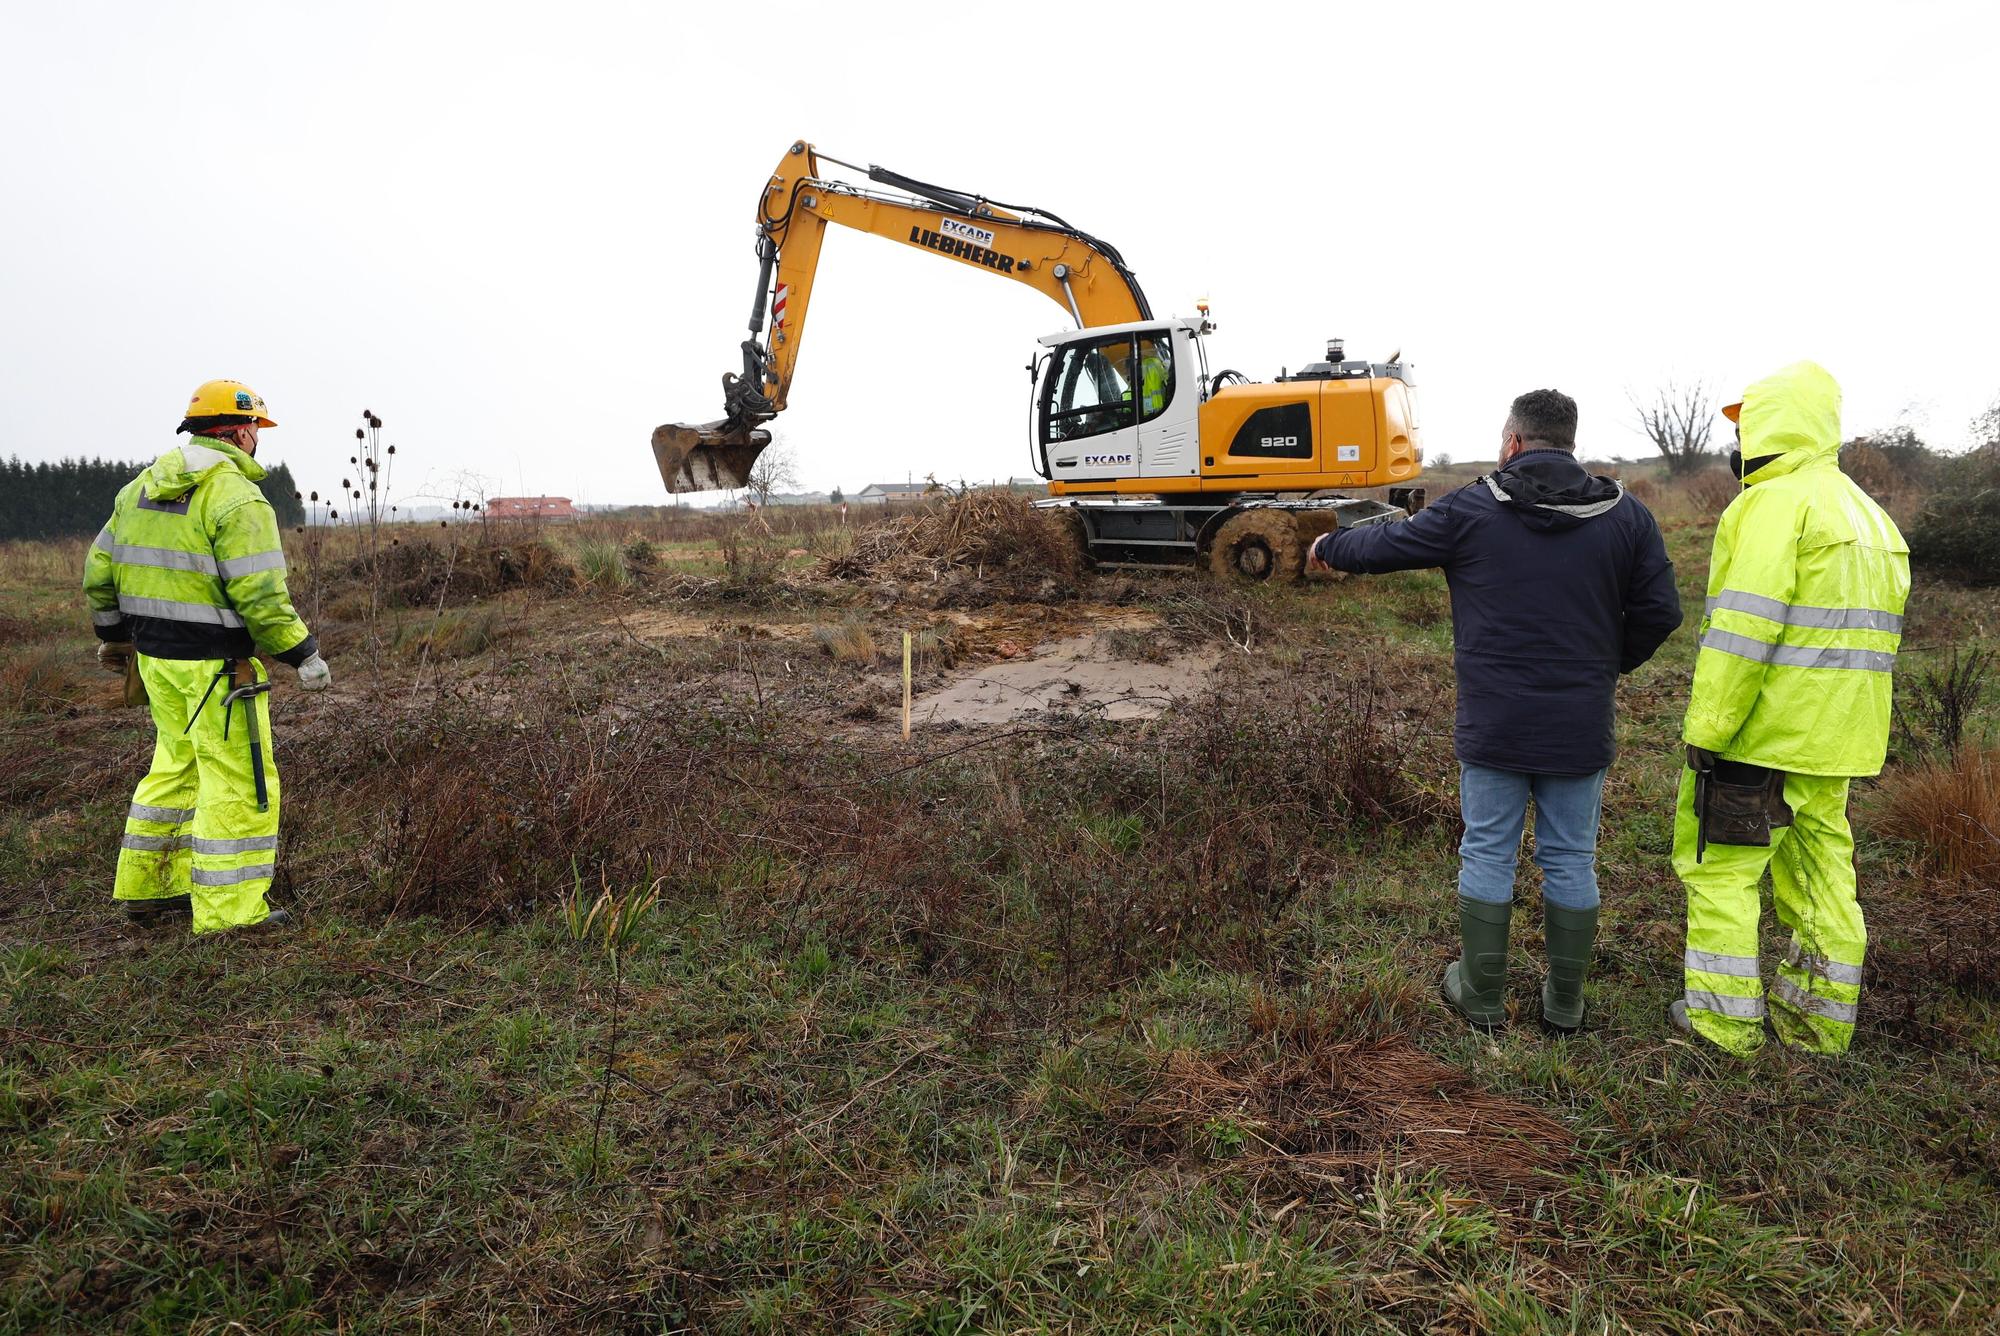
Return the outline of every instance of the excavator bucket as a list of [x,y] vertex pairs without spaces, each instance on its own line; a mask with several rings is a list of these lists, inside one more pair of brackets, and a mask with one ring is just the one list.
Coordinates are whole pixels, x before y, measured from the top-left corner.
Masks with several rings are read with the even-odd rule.
[[670,493],[748,487],[755,460],[772,441],[771,432],[725,419],[705,424],[665,424],[652,433],[652,446],[663,481]]

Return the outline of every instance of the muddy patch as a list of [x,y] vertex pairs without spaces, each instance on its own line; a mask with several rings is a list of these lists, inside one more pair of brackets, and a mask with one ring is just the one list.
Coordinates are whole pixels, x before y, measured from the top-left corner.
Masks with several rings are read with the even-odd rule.
[[631,611],[605,621],[604,625],[617,627],[646,642],[662,642],[682,640],[756,639],[807,641],[812,638],[813,625],[750,619],[725,613],[702,615],[647,608]]
[[1029,653],[983,665],[940,688],[917,697],[912,708],[913,726],[1000,724],[1050,710],[1096,710],[1111,720],[1149,719],[1203,691],[1221,655],[1212,647],[1162,653],[1155,659],[1120,658],[1121,645],[1098,633],[1051,640]]

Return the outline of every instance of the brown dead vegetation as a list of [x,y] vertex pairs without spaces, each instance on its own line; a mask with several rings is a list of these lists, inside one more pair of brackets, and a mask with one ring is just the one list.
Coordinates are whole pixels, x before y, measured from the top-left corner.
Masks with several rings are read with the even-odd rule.
[[86,660],[58,644],[31,642],[13,649],[0,658],[0,714],[42,715],[72,712],[87,694],[87,682],[83,675]]
[[1942,1014],[1943,987],[1973,996],[2000,997],[2000,751],[1965,743],[1956,752],[1889,769],[1865,808],[1867,832],[1906,842],[1911,862],[1897,875],[1883,876],[1871,895],[1864,889],[1870,920],[1870,986],[1882,1004],[1884,1026],[1925,1043],[1936,1043],[1935,1018]]
[[2000,751],[1967,744],[1948,757],[1934,758],[1895,773],[1878,800],[1877,828],[1887,836],[1912,842],[1931,870],[1955,878],[1975,878],[2000,886]]
[[1719,516],[1742,491],[1741,483],[1725,469],[1707,469],[1691,476],[1681,482],[1678,489],[1697,513],[1706,516]]
[[1018,595],[1033,588],[1048,596],[1073,597],[1080,572],[1079,554],[1067,533],[1021,495],[999,491],[953,493],[914,512],[891,519],[856,534],[849,552],[822,561],[825,574],[838,579],[887,579],[918,586],[946,583],[962,589],[968,577],[983,590]]
[[372,555],[362,555],[317,569],[309,562],[296,580],[295,598],[309,606],[315,598],[331,603],[355,595],[375,598],[380,606],[425,606],[466,603],[508,590],[523,589],[555,593],[578,589],[581,577],[574,562],[540,536],[522,536],[516,541],[397,539]]
[[827,733],[773,698],[716,713],[700,680],[661,677],[651,651],[634,644],[599,652],[591,679],[568,673],[505,699],[439,693],[406,708],[337,711],[300,721],[289,742],[288,890],[302,902],[365,912],[429,912],[451,920],[514,919],[569,889],[577,867],[619,885],[665,877],[670,898],[719,896],[736,913],[782,934],[813,931],[859,952],[884,951],[936,968],[994,979],[1002,992],[1065,996],[1184,955],[1246,964],[1267,958],[1292,900],[1346,855],[1321,836],[1429,825],[1448,810],[1449,738],[1419,720],[1439,707],[1419,677],[1393,703],[1352,685],[1327,661],[1260,691],[1224,690],[1137,735],[1084,716],[1054,716],[973,737],[943,735],[910,745]]
[[1305,1010],[1256,1005],[1251,1018],[1255,1041],[1225,1052],[1171,1051],[1159,1060],[1144,1094],[1118,1122],[1122,1132],[1155,1155],[1236,1149],[1231,1165],[1269,1195],[1312,1197],[1329,1186],[1356,1192],[1385,1172],[1442,1169],[1453,1183],[1472,1186],[1496,1202],[1516,1206],[1550,1195],[1575,1157],[1572,1136],[1559,1122],[1523,1103],[1485,1090],[1464,1073],[1417,1049],[1404,1034],[1384,1033],[1355,1018],[1350,1004]]

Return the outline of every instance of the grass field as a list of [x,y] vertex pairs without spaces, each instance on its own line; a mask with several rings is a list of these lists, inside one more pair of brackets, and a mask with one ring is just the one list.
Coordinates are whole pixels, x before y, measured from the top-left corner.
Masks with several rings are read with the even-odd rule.
[[[1521,1022],[1491,1040],[1454,1023],[1433,990],[1456,945],[1449,599],[1430,573],[1239,592],[1183,577],[858,569],[854,534],[765,531],[706,519],[716,532],[608,525],[425,549],[414,534],[372,570],[349,550],[293,553],[294,581],[337,675],[326,695],[274,694],[287,821],[276,899],[303,919],[283,937],[203,939],[126,929],[107,898],[119,828],[151,731],[95,670],[75,588],[82,543],[0,550],[0,1328],[25,1331],[1790,1332],[1974,1331],[2000,1329],[2000,906],[1976,850],[1948,867],[1881,814],[1926,761],[1923,719],[1855,803],[1873,942],[1855,1052],[1811,1062],[1777,1047],[1743,1063],[1685,1043],[1660,1016],[1678,986],[1683,902],[1666,860],[1693,621],[1621,689],[1621,756],[1607,787],[1602,864],[1606,909],[1586,1033],[1557,1042],[1532,1024],[1540,954],[1537,874],[1523,873],[1513,987]],[[900,736],[894,681],[904,629],[924,635],[919,689],[1112,611],[1220,657],[1206,693],[1152,720],[1114,724],[1087,710]],[[1919,583],[1901,676],[1906,688],[1995,639],[2000,596]],[[1713,520],[1661,505],[1686,604],[1698,608]]]

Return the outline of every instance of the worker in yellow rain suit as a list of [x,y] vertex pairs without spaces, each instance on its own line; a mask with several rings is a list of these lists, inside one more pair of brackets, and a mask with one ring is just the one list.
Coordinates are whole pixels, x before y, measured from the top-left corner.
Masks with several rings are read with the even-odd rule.
[[166,453],[118,493],[112,516],[88,552],[84,584],[104,666],[122,674],[132,658],[149,698],[157,735],[151,770],[139,783],[127,815],[113,893],[139,922],[189,914],[196,933],[284,921],[265,901],[276,859],[280,796],[267,707],[268,678],[254,655],[259,649],[296,670],[304,690],[324,689],[331,675],[287,591],[284,556],[274,512],[255,484],[266,472],[254,459],[260,429],[274,426],[260,397],[236,381],[208,381],[194,392],[179,430],[191,438]]
[[1164,411],[1171,374],[1167,359],[1169,355],[1163,341],[1148,340],[1142,344],[1141,365],[1141,420],[1150,419]]
[[1802,361],[1752,385],[1724,414],[1738,424],[1739,446],[1731,461],[1744,487],[1721,517],[1716,532],[1692,691],[1683,728],[1688,764],[1681,781],[1673,859],[1689,898],[1683,996],[1669,1007],[1673,1023],[1739,1056],[1761,1047],[1767,1010],[1758,954],[1759,883],[1768,864],[1777,918],[1793,936],[1769,997],[1769,1021],[1783,1043],[1822,1053],[1845,1053],[1854,1033],[1866,943],[1846,808],[1851,778],[1878,774],[1885,758],[1891,715],[1891,679],[1910,582],[1907,546],[1892,520],[1838,466],[1840,391],[1824,368]]

